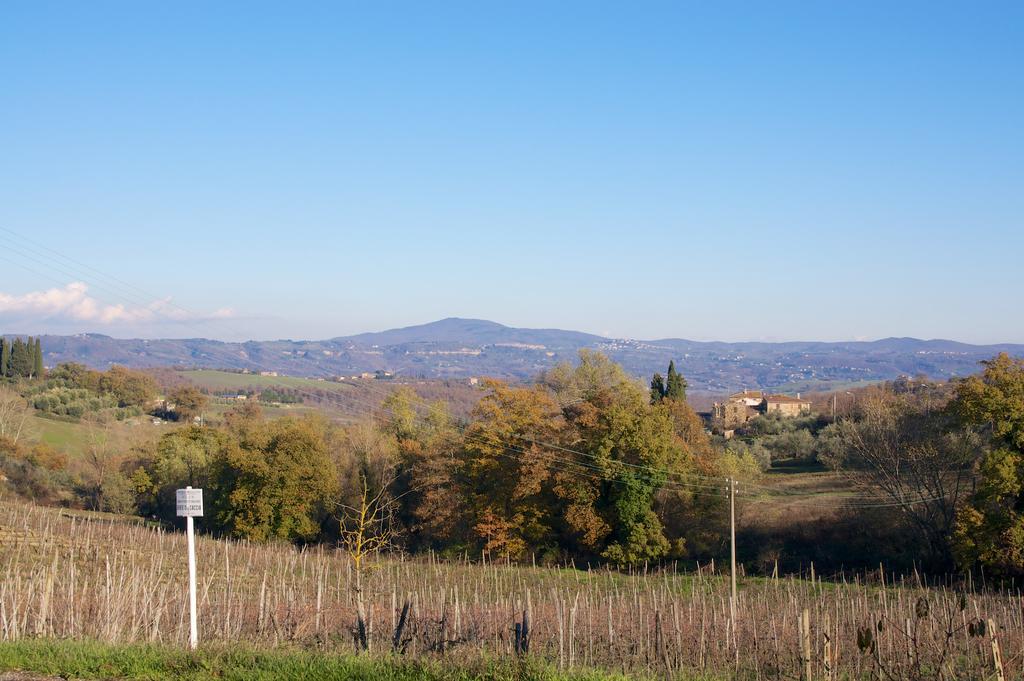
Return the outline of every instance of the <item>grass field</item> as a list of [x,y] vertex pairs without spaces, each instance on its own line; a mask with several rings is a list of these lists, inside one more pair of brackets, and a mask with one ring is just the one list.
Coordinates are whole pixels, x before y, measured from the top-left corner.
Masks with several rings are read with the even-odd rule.
[[[199,631],[205,649],[195,661],[178,652],[188,638],[185,544],[181,534],[115,519],[5,502],[0,505],[0,563],[6,567],[0,597],[0,660],[3,666],[93,676],[127,675],[135,669],[146,678],[168,678],[173,669],[196,674],[192,678],[239,678],[233,670],[249,664],[269,678],[505,678],[558,678],[552,670],[588,674],[595,669],[666,678],[798,678],[807,663],[814,678],[985,678],[993,672],[992,646],[1000,646],[1007,679],[1024,675],[1024,617],[1015,590],[980,590],[951,583],[929,588],[910,577],[873,574],[832,582],[741,577],[735,619],[731,615],[728,578],[720,573],[685,573],[648,566],[630,574],[616,571],[510,565],[503,562],[382,557],[372,561],[357,593],[352,565],[345,554],[326,546],[303,550],[287,545],[198,539]],[[530,647],[526,664],[540,676],[517,676],[521,659],[513,653],[513,626],[526,612],[530,620]],[[355,659],[355,620],[360,593],[366,615],[368,650]],[[858,629],[874,631],[871,650],[858,649]],[[974,635],[979,620],[990,622],[982,636]],[[395,627],[408,603],[405,628]],[[44,641],[68,639],[77,644],[49,644]]]
[[70,454],[79,454],[83,450],[86,440],[86,426],[79,422],[67,422],[33,415],[29,418],[27,436],[34,440],[38,441]]
[[303,648],[259,650],[246,646],[205,646],[194,653],[175,647],[147,644],[114,644],[97,642],[47,639],[28,639],[0,644],[0,671],[14,670],[66,678],[95,679],[125,678],[154,680],[175,679],[194,681],[443,681],[610,681],[626,678],[619,674],[586,670],[560,671],[537,661],[517,662],[481,659],[441,664],[437,661],[409,660],[390,655],[327,654]]
[[[259,402],[260,408],[265,418],[272,419],[287,416],[299,416],[305,414],[323,412],[321,408],[298,404],[287,404],[287,405]],[[221,418],[228,412],[238,408],[239,402],[224,399],[212,398],[204,412],[205,418]]]
[[153,426],[151,417],[139,417],[123,422],[113,421],[101,427],[91,427],[87,422],[81,421],[72,422],[53,419],[33,414],[29,418],[24,436],[26,440],[44,443],[67,454],[71,459],[81,456],[87,449],[95,432],[100,429],[109,441],[117,442],[154,440],[174,425]]
[[[27,441],[41,442],[67,454],[73,460],[84,454],[88,447],[94,432],[101,429],[108,440],[116,442],[156,440],[163,434],[179,426],[173,422],[165,421],[156,426],[151,416],[134,417],[123,422],[111,421],[100,426],[92,426],[84,420],[72,421],[48,418],[37,412],[30,416],[24,436]],[[213,392],[221,390],[240,390],[247,387],[284,387],[308,390],[312,389],[327,390],[340,394],[355,394],[353,386],[292,377],[265,377],[204,370],[181,372],[197,385]],[[317,411],[317,406],[260,404],[266,418],[276,418],[289,415],[299,415]],[[237,406],[236,402],[212,398],[206,413],[208,417],[217,418]]]
[[[466,417],[481,395],[479,390],[461,381],[449,382],[437,380],[415,379],[388,381],[361,379],[339,382],[287,376],[264,376],[234,373],[214,370],[179,371],[181,377],[212,393],[272,388],[298,390],[306,408],[316,407],[332,413],[332,417],[347,421],[360,419],[375,411],[387,395],[401,387],[409,388],[427,402],[439,400],[447,404],[450,412],[456,417]],[[294,413],[295,405],[285,406],[283,413]]]
[[323,390],[343,393],[354,390],[354,386],[350,384],[324,380],[320,381],[312,379],[288,376],[263,376],[256,374],[244,374],[212,370],[193,370],[180,372],[182,376],[199,386],[214,391],[243,390],[251,387],[264,388],[286,388],[302,390]]

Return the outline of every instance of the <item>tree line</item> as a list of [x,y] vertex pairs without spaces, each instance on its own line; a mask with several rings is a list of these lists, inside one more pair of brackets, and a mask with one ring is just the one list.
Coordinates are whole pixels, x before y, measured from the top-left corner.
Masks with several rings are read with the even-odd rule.
[[[704,560],[724,555],[728,513],[720,481],[728,476],[753,483],[779,452],[800,452],[850,479],[857,503],[844,510],[843,496],[831,499],[837,512],[823,519],[792,513],[782,533],[769,536],[740,527],[740,558],[752,567],[780,553],[836,568],[895,560],[937,571],[984,567],[987,574],[1024,576],[1024,361],[1001,355],[985,363],[980,374],[949,382],[903,379],[859,391],[849,412],[837,419],[762,420],[752,425],[750,442],[720,442],[709,436],[702,420],[685,402],[685,380],[672,364],[665,379],[642,384],[599,353],[583,352],[575,365],[562,364],[527,384],[486,381],[483,396],[466,419],[452,417],[443,401],[425,401],[405,387],[392,391],[377,411],[342,425],[317,414],[266,420],[257,402],[245,401],[221,418],[195,423],[190,416],[202,410],[205,396],[190,387],[175,392],[187,426],[167,433],[154,443],[90,442],[84,471],[74,475],[53,449],[0,439],[0,463],[9,483],[23,496],[115,512],[133,512],[174,523],[174,490],[187,485],[206,489],[209,510],[201,525],[212,533],[258,541],[343,542],[353,508],[372,520],[363,531],[396,549],[542,561],[633,565],[662,560]],[[47,381],[96,389],[124,404],[136,403],[156,388],[126,369],[95,372],[65,364],[49,373]]]
[[721,493],[707,493],[706,476],[723,475],[752,478],[759,472],[757,461],[712,447],[701,420],[685,402],[668,395],[655,402],[647,389],[600,353],[584,352],[576,366],[559,365],[528,386],[487,381],[484,395],[466,422],[451,417],[443,402],[424,402],[408,387],[395,390],[376,413],[352,424],[340,425],[316,415],[265,420],[257,403],[244,402],[217,424],[191,426],[168,433],[151,447],[137,447],[119,460],[116,475],[107,475],[103,496],[109,510],[127,510],[174,521],[174,490],[187,485],[207,489],[207,530],[249,540],[340,541],[349,511],[373,500],[371,536],[385,536],[395,548],[546,561],[576,560],[627,566],[670,558],[706,557],[722,551],[724,516]]
[[17,337],[10,341],[0,336],[0,377],[16,379],[23,378],[30,379],[44,376],[43,354],[40,339],[29,337],[25,340]]

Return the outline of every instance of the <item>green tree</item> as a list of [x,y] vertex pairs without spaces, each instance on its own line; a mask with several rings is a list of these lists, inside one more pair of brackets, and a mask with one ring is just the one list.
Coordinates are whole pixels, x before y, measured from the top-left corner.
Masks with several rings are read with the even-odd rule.
[[993,359],[983,362],[984,368],[980,376],[972,376],[958,384],[952,408],[967,426],[978,428],[989,437],[991,448],[980,465],[976,493],[958,514],[954,536],[954,548],[958,562],[965,568],[978,564],[998,573],[1017,576],[1024,574],[1024,360],[1012,358],[1004,352]]
[[[235,422],[224,428],[203,427],[192,425],[170,431],[154,443],[137,443],[122,462],[121,471],[128,481],[135,497],[137,512],[143,515],[155,515],[168,522],[176,521],[175,496],[176,490],[188,486],[199,488],[212,488],[213,473],[227,456],[230,447],[237,447],[241,436]],[[211,513],[206,521],[208,527],[220,530],[216,519]]]
[[666,471],[675,467],[682,455],[674,436],[671,417],[667,409],[660,405],[650,406],[635,398],[626,400],[601,400],[590,405],[595,407],[593,413],[579,412],[586,417],[571,420],[583,439],[585,449],[608,483],[602,485],[601,493],[595,501],[596,510],[611,529],[601,556],[617,565],[631,565],[664,557],[671,548],[660,521],[653,509],[654,496],[667,480]]
[[11,346],[6,339],[0,337],[0,377],[5,377],[10,375],[10,364]]
[[652,377],[650,385],[650,399],[652,405],[660,402],[664,399],[666,392],[664,379],[660,373],[655,373]]
[[563,543],[587,555],[598,556],[619,565],[628,565],[666,556],[672,548],[654,508],[655,495],[664,484],[669,473],[679,472],[687,465],[684,449],[676,433],[669,401],[654,405],[650,404],[651,393],[606,357],[598,353],[582,351],[577,367],[561,367],[545,375],[542,380],[560,395],[563,414],[571,430],[572,447],[560,452],[559,457],[570,460],[571,467],[556,474],[556,492],[567,505],[564,515],[569,535]]
[[982,362],[984,369],[980,375],[971,376],[957,385],[954,408],[966,423],[990,428],[994,443],[1010,447],[1019,452],[1024,450],[1024,359],[1012,358],[1007,353],[1001,353],[993,359]]
[[16,337],[12,345],[11,354],[9,365],[8,375],[15,378],[26,378],[31,375],[33,367],[33,361],[30,346],[19,338]]
[[650,404],[655,404],[667,399],[679,402],[685,402],[687,383],[684,377],[675,368],[674,360],[670,360],[666,378],[662,377],[660,373],[654,373],[650,386]]
[[166,434],[160,438],[148,472],[154,486],[160,514],[170,521],[174,516],[175,490],[188,486],[203,488],[209,485],[213,462],[225,455],[232,442],[230,435],[226,432],[211,428],[191,425]]
[[60,363],[50,372],[49,377],[52,382],[58,382],[69,388],[82,388],[92,390],[98,390],[99,382],[101,374],[88,368],[80,363]]
[[[99,375],[97,389],[101,392],[108,393],[116,399],[119,407],[143,406],[153,399],[158,389],[155,380],[147,374],[130,370],[124,367],[116,365]],[[190,398],[186,397],[184,403],[188,403]]]
[[719,479],[730,477],[745,481],[754,481],[761,473],[762,463],[756,459],[757,453],[744,449],[738,452],[712,446],[704,421],[686,402],[667,400],[662,403],[671,414],[676,441],[682,450],[682,456],[675,468],[675,479],[685,484],[680,486],[664,485],[655,494],[654,508],[672,545],[671,556],[704,560],[722,555],[728,531],[728,512],[724,486],[709,489],[701,476],[712,476]]
[[33,373],[36,378],[42,378],[44,375],[44,371],[43,356],[40,339],[36,337],[33,352],[33,361],[34,359]]
[[764,438],[764,444],[771,452],[773,460],[796,459],[809,459],[814,455],[816,442],[810,431],[803,429],[797,429]]
[[686,397],[687,382],[683,376],[676,371],[674,360],[670,360],[667,375],[664,394],[665,398],[677,401],[685,401]]
[[260,541],[272,539],[305,540],[315,538],[320,531],[322,522],[335,510],[339,484],[336,466],[328,452],[326,426],[320,418],[282,418],[253,426],[239,442],[230,444],[222,455],[217,456],[211,468],[211,504],[215,521],[222,530],[234,536]]

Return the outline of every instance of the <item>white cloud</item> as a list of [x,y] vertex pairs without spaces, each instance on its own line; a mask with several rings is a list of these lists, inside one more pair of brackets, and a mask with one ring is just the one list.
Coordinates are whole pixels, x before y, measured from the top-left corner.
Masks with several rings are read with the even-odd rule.
[[234,316],[231,308],[222,308],[209,315],[201,315],[190,312],[174,305],[169,297],[141,306],[102,303],[88,294],[88,286],[82,282],[72,282],[64,287],[32,292],[21,295],[13,295],[0,292],[0,313],[28,319],[85,322],[107,325],[126,323],[169,321],[201,321],[211,319],[224,319]]

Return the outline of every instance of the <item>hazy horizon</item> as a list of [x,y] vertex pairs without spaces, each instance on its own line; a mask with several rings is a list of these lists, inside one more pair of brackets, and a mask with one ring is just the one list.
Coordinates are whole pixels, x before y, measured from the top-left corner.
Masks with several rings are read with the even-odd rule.
[[583,329],[560,327],[522,326],[506,324],[497,320],[460,317],[446,317],[439,319],[394,327],[371,329],[344,334],[335,334],[318,337],[283,336],[279,337],[243,337],[233,338],[202,335],[158,336],[137,336],[113,334],[105,331],[31,332],[3,329],[0,334],[6,336],[47,336],[101,335],[120,340],[181,340],[200,339],[228,343],[288,341],[293,342],[316,342],[425,326],[449,320],[477,321],[497,324],[509,328],[525,330],[578,332],[602,337],[608,340],[629,340],[647,342],[678,340],[706,343],[738,344],[745,343],[835,343],[874,342],[891,339],[909,339],[927,342],[936,341],[948,341],[973,345],[1024,345],[1024,343],[1013,340],[975,343],[954,338],[922,338],[904,335],[894,335],[871,338],[822,339],[818,338],[702,338],[680,335],[649,338],[632,335],[608,335]]

